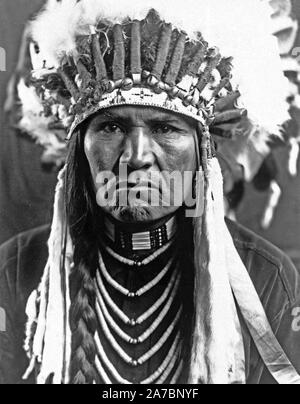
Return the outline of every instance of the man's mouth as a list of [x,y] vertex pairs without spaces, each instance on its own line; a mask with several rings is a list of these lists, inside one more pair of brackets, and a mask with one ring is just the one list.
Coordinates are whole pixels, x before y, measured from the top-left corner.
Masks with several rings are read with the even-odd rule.
[[117,183],[117,190],[125,190],[127,189],[129,191],[133,189],[136,190],[159,190],[160,192],[160,184],[156,184],[152,181],[148,180],[150,181],[146,181],[136,182],[137,183],[131,182],[121,181]]

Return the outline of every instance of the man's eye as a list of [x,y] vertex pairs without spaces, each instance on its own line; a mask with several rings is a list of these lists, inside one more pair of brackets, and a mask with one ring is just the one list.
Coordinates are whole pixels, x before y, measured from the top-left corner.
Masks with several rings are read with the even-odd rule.
[[166,135],[171,133],[175,131],[175,129],[169,125],[158,125],[153,128],[153,133],[155,134],[162,135]]
[[104,132],[107,133],[114,133],[112,134],[124,133],[124,131],[118,124],[112,123],[105,123],[101,125],[99,129]]

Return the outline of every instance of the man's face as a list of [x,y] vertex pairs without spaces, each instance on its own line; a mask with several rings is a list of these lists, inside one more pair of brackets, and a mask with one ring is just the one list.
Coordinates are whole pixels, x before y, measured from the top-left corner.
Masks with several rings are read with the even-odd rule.
[[[192,184],[191,176],[195,173],[196,167],[195,146],[196,126],[194,121],[184,118],[177,114],[150,107],[140,107],[122,106],[111,108],[101,112],[93,117],[88,126],[84,142],[86,155],[90,168],[98,203],[102,209],[113,216],[117,220],[125,222],[149,222],[160,219],[175,212],[191,192]],[[108,194],[113,195],[114,203],[106,204],[100,204],[99,199],[107,198]],[[183,187],[178,176],[182,177],[185,172],[190,174]],[[126,205],[120,202],[124,195],[128,196]],[[112,174],[103,181],[103,172]],[[170,188],[170,177],[171,173],[176,173],[171,181]],[[158,194],[160,203],[156,204]]]

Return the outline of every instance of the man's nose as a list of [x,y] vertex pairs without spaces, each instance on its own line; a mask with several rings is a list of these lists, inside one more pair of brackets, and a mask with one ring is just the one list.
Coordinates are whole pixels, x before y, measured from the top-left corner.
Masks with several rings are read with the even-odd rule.
[[126,139],[125,144],[124,150],[120,160],[120,164],[125,164],[133,170],[137,170],[150,168],[154,163],[154,158],[153,151],[151,145],[151,139],[143,127],[136,127],[129,133]]

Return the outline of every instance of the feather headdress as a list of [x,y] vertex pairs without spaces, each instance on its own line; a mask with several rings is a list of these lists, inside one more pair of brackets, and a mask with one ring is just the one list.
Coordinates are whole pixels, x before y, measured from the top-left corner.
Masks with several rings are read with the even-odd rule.
[[234,85],[238,87],[243,105],[247,108],[250,117],[259,125],[273,133],[277,131],[277,125],[282,123],[287,117],[284,99],[285,82],[280,74],[280,60],[278,56],[276,40],[269,35],[271,31],[271,20],[268,15],[268,9],[258,0],[248,0],[241,2],[237,0],[224,1],[220,0],[200,1],[187,0],[182,8],[182,1],[143,1],[137,0],[129,2],[125,0],[121,0],[117,3],[112,0],[103,1],[91,0],[83,0],[79,2],[72,0],[67,2],[51,3],[32,26],[32,36],[38,44],[49,67],[59,67],[62,60],[66,55],[73,55],[77,53],[76,38],[81,35],[90,35],[90,26],[97,26],[99,21],[107,20],[113,24],[122,23],[128,18],[142,20],[149,9],[154,8],[163,20],[170,22],[176,27],[186,32],[191,39],[196,39],[199,32],[208,43],[219,48],[224,57],[232,57],[234,68],[232,78]]
[[[206,106],[214,104],[213,95],[216,99],[225,95],[238,91],[239,96],[235,97],[229,108],[246,108],[252,126],[263,128],[262,134],[278,134],[280,125],[289,118],[284,97],[286,93],[286,81],[280,71],[280,62],[276,41],[270,34],[272,28],[268,7],[259,0],[249,0],[241,2],[237,0],[224,1],[186,0],[184,9],[179,1],[136,1],[121,0],[117,3],[112,0],[102,1],[93,0],[69,1],[49,1],[45,8],[31,25],[31,36],[32,40],[31,53],[34,72],[34,84],[39,95],[46,103],[46,118],[51,117],[52,126],[59,121],[67,132],[79,113],[78,97],[84,105],[93,97],[82,97],[76,92],[76,88],[86,94],[90,83],[96,78],[94,74],[99,74],[99,61],[102,55],[106,64],[112,62],[114,49],[113,24],[123,24],[123,37],[126,48],[132,34],[126,26],[129,19],[143,21],[149,9],[155,9],[159,14],[161,21],[171,22],[175,28],[185,34],[181,39],[183,54],[176,69],[180,70],[181,84],[175,74],[176,84],[171,79],[171,88],[175,84],[189,93],[198,80],[183,80],[182,74],[191,75],[190,71],[179,63],[187,64],[193,58],[189,51],[192,43],[198,43],[200,34],[204,45],[212,45],[221,50],[222,62],[214,60],[207,72],[207,61],[220,55],[217,49],[215,55],[204,50],[202,63],[192,65],[193,76],[204,75],[204,80],[210,81],[210,88],[221,86],[215,93],[202,83],[200,96],[207,100]],[[149,61],[157,56],[158,26],[151,41],[145,32],[140,38],[142,49],[142,66],[136,65],[134,70],[149,71]],[[165,70],[170,61],[176,42],[168,33],[165,38],[169,48],[161,67]],[[181,109],[181,103],[175,104],[174,90],[171,94],[175,108],[197,117],[198,113],[188,105]],[[222,127],[221,123],[234,116],[222,114],[216,121],[211,120],[210,125],[218,128]],[[95,50],[89,41],[93,35],[97,35],[99,48],[101,55],[95,56]],[[24,107],[23,114],[29,113],[28,101],[23,96],[25,90],[21,88],[19,94]],[[131,79],[133,72],[128,68],[126,59],[124,68],[128,71],[115,73]],[[157,96],[153,103],[162,104],[166,99]],[[262,136],[262,143],[254,142],[258,148],[267,140],[267,136]],[[231,80],[225,84],[219,82],[227,76]],[[112,80],[113,72],[107,71],[108,79]],[[95,57],[98,64],[98,73],[94,69]],[[223,101],[221,112],[229,107]],[[123,92],[124,97],[130,98],[130,92]],[[77,111],[71,108],[73,103],[77,104]],[[58,119],[58,108],[63,117]],[[127,82],[127,90],[131,88],[131,84]],[[112,87],[104,89],[112,93]],[[102,89],[100,97],[107,92]],[[232,71],[228,64],[232,63]],[[95,82],[91,85],[95,90]]]

